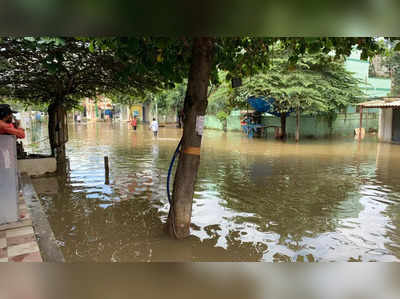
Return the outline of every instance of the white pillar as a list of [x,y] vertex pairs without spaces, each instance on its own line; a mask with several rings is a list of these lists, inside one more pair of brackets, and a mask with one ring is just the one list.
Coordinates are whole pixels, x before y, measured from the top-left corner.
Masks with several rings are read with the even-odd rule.
[[130,115],[130,106],[128,105],[126,105],[125,114],[125,120],[128,121],[129,121]]
[[392,138],[392,125],[393,113],[393,109],[389,108],[385,108],[387,109],[380,109],[379,126],[378,133],[378,137],[380,141],[385,142],[391,142]]
[[17,172],[16,141],[15,136],[4,135],[0,135],[0,205],[0,224],[18,221],[18,179]]

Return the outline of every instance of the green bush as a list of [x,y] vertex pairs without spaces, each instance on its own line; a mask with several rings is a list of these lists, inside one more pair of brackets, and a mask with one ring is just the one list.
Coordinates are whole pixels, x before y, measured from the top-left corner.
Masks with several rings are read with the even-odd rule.
[[228,117],[229,116],[225,111],[221,111],[217,113],[216,116],[217,117],[219,121],[223,123]]

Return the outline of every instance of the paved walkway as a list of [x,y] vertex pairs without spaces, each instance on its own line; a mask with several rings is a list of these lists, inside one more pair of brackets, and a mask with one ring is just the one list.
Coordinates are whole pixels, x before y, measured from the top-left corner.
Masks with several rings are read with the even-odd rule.
[[19,196],[19,212],[20,218],[18,222],[0,225],[0,262],[42,262],[42,258],[39,249],[35,234],[33,229],[31,217],[22,195]]

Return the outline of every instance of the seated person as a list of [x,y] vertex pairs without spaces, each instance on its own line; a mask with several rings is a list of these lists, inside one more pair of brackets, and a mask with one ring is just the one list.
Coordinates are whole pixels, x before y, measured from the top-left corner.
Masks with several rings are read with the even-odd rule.
[[0,135],[14,135],[18,138],[22,138],[21,139],[25,138],[25,133],[24,129],[20,128],[19,127],[19,123],[17,123],[15,127],[12,122],[13,120],[13,113],[18,113],[15,111],[11,110],[10,106],[7,104],[0,104]]

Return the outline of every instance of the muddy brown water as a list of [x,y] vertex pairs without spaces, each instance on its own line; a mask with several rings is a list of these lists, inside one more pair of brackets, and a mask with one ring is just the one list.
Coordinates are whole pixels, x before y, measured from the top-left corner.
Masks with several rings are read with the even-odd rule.
[[[166,179],[169,162],[181,135],[180,129],[162,127],[156,140],[149,130],[140,126],[135,133],[126,124],[92,123],[69,126],[70,139],[67,149],[71,169],[67,178],[38,179],[34,181],[50,223],[67,261],[72,262],[187,261],[294,261],[305,262],[328,261],[400,261],[400,145],[376,143],[375,137],[369,137],[360,144],[351,138],[323,140],[304,140],[299,144],[271,140],[249,139],[238,132],[226,133],[209,130],[205,131],[199,173],[194,197],[191,237],[182,241],[171,240],[163,231],[169,208],[166,191]],[[104,183],[104,156],[110,156],[110,186]],[[28,137],[40,141],[46,134],[46,127],[36,127]],[[27,149],[42,151],[47,147],[43,143]]]

